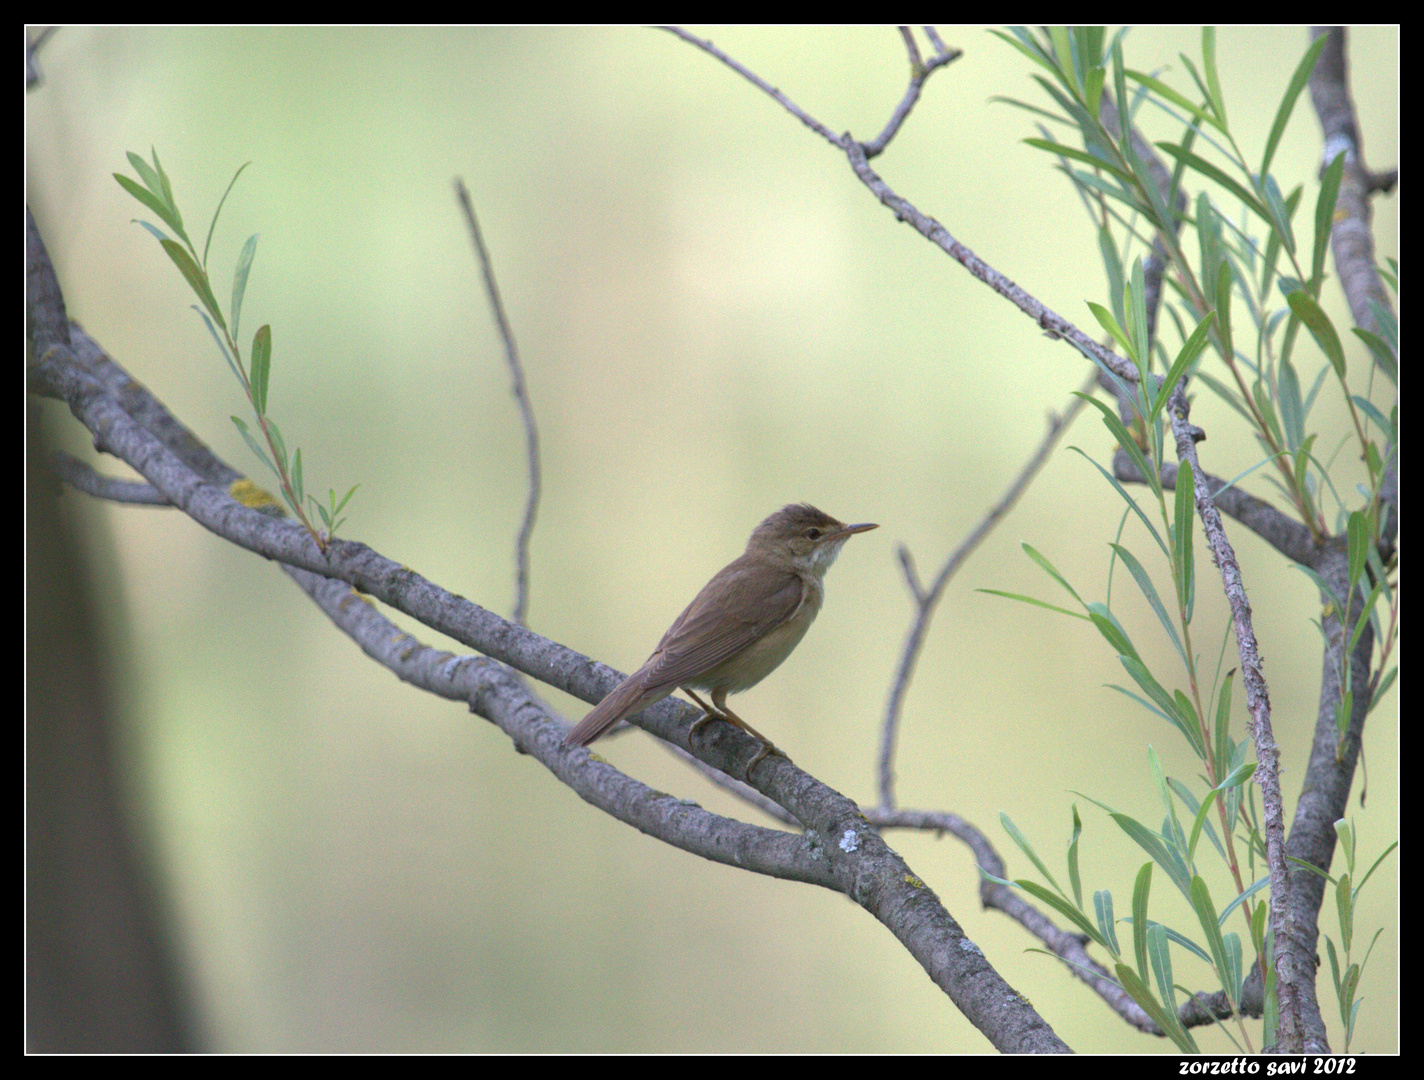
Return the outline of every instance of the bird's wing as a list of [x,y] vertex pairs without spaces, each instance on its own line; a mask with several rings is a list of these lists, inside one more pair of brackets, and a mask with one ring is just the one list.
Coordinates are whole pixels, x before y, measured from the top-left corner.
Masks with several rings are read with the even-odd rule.
[[645,666],[645,685],[675,687],[712,669],[754,643],[793,616],[802,602],[804,586],[801,578],[793,572],[769,574],[764,567],[749,568],[736,561],[715,576],[672,625]]

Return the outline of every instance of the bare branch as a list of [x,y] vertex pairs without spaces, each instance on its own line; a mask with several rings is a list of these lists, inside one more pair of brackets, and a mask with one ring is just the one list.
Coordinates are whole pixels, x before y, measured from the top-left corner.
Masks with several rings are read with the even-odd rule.
[[774,99],[799,120],[829,142],[838,147],[843,146],[843,138],[835,134],[800,108],[778,89],[767,83],[748,69],[715,47],[710,40],[699,39],[679,27],[663,25],[664,29],[716,58]]
[[[901,546],[900,559],[918,610],[904,647],[896,676],[891,688],[882,729],[879,764],[880,810],[888,812],[895,805],[893,762],[901,710],[918,657],[928,633],[934,610],[948,582],[967,558],[1014,505],[1046,462],[1061,435],[1084,405],[1082,398],[1074,398],[1062,414],[1049,416],[1048,430],[1039,446],[1001,498],[970,532],[946,562],[927,590],[919,583],[909,551]],[[1089,394],[1096,380],[1094,372],[1082,391]]]
[[1348,66],[1345,53],[1346,35],[1345,27],[1312,27],[1310,34],[1312,40],[1323,35],[1329,39],[1314,68],[1309,83],[1312,101],[1321,124],[1324,141],[1321,164],[1322,171],[1341,153],[1345,153],[1345,168],[1337,199],[1330,239],[1340,282],[1356,325],[1377,333],[1381,330],[1373,305],[1381,312],[1392,313],[1390,297],[1381,280],[1376,265],[1372,227],[1371,193],[1391,190],[1397,177],[1397,169],[1378,177],[1370,173],[1365,164],[1363,146],[1349,91]]
[[505,347],[506,358],[511,371],[514,395],[519,407],[525,431],[527,464],[529,477],[525,511],[516,544],[516,595],[512,618],[518,625],[526,625],[529,582],[529,549],[541,492],[541,475],[537,427],[514,337],[504,309],[491,262],[468,192],[462,180],[457,178],[456,191],[476,248],[487,292],[496,323]]
[[151,484],[105,476],[99,473],[86,463],[64,452],[56,452],[51,460],[53,470],[59,478],[75,489],[104,500],[134,505],[172,506],[169,500]]
[[1136,368],[1128,361],[1102,346],[981,259],[970,249],[955,239],[940,222],[922,213],[909,202],[897,194],[871,169],[859,144],[848,138],[845,149],[852,168],[861,180],[881,202],[895,213],[897,220],[905,222],[963,266],[973,275],[1032,318],[1039,327],[1054,337],[1065,339],[1087,357],[1097,361],[1124,380],[1135,383],[1137,377]]
[[926,34],[938,52],[927,64],[923,62],[911,31],[907,26],[900,26],[899,31],[906,46],[911,68],[911,76],[904,95],[882,132],[871,142],[863,144],[866,158],[873,158],[883,152],[908,117],[919,98],[923,87],[929,76],[936,70],[956,60],[964,54],[960,49],[948,50],[931,27],[925,27]]

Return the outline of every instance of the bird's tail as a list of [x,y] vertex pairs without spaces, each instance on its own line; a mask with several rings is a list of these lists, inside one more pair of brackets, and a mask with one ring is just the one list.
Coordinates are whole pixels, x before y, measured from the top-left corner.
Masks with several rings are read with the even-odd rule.
[[600,737],[621,720],[655,703],[670,694],[674,688],[650,689],[644,685],[639,673],[635,673],[614,689],[567,734],[564,740],[565,745],[586,746]]

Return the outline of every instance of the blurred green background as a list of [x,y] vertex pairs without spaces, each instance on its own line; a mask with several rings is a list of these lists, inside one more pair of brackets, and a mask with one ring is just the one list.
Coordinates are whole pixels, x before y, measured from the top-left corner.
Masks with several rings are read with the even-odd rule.
[[[261,233],[242,321],[274,328],[271,412],[303,454],[309,489],[360,485],[344,532],[485,606],[508,613],[525,478],[521,424],[451,181],[468,183],[494,259],[540,424],[545,486],[533,547],[532,628],[624,670],[638,666],[674,615],[771,509],[798,500],[882,529],[852,541],[831,573],[822,618],[792,659],[737,707],[810,772],[870,804],[880,718],[912,612],[894,550],[906,543],[927,579],[1003,490],[1087,371],[1078,353],[1050,339],[875,202],[838,153],[727,68],[668,34],[646,29],[63,29],[42,52],[45,85],[27,96],[27,192],[76,319],[233,465],[270,484],[228,419],[246,408],[177,275],[110,174],[156,147],[197,243],[234,169],[252,160],[224,208],[210,260],[223,302],[241,243]],[[235,550],[174,513],[64,496],[89,533],[121,664],[132,802],[165,890],[211,1046],[238,1051],[985,1051],[989,1048],[882,927],[843,897],[702,862],[602,817],[460,707],[416,693],[364,659],[273,566]],[[946,593],[907,702],[897,772],[903,805],[956,811],[986,830],[1017,877],[1033,874],[997,821],[1007,811],[1058,872],[1076,801],[1084,817],[1084,887],[1111,889],[1124,912],[1141,854],[1087,797],[1156,823],[1162,814],[1145,760],[1150,743],[1173,775],[1195,785],[1197,768],[1174,732],[1105,684],[1126,682],[1118,661],[1086,625],[980,593],[984,587],[1065,599],[1018,548],[1025,540],[1047,554],[1087,599],[1102,599],[1119,500],[1085,459],[1063,451]],[[1093,229],[1049,158],[1023,144],[1036,120],[993,94],[1046,104],[1025,58],[979,28],[942,31],[965,57],[933,77],[913,117],[875,167],[895,190],[1055,310],[1094,333],[1085,300],[1105,300]],[[904,91],[906,52],[893,28],[697,28],[834,130],[875,135]],[[979,910],[972,857],[952,838],[888,835],[1015,988],[1079,1051],[1167,1052],[1171,1044],[1130,1031],[1012,923]],[[1228,522],[1246,570],[1293,808],[1318,696],[1319,598],[1305,575]],[[1279,97],[1308,40],[1302,28],[1222,29],[1218,63],[1235,132],[1249,159],[1258,157]],[[1381,170],[1398,162],[1398,28],[1352,29],[1348,55],[1368,163]],[[1358,925],[1385,928],[1365,974],[1355,1050],[1398,1050],[1396,858],[1363,894]],[[1352,801],[1366,866],[1397,835],[1397,690],[1369,723],[1369,808]],[[599,749],[651,785],[742,816],[748,814],[636,733]],[[1197,28],[1142,28],[1127,36],[1127,63],[1189,89],[1179,54],[1201,55]],[[1199,393],[1205,467],[1233,477],[1260,456],[1226,407]],[[1284,189],[1302,183],[1312,207],[1321,133],[1304,96],[1275,162]],[[1225,624],[1215,574],[1201,550],[1197,643],[1212,670]],[[1153,664],[1177,671],[1155,621],[1118,576],[1113,597]],[[1375,200],[1379,257],[1398,254],[1397,199]],[[1159,877],[1152,914],[1191,933],[1196,920]],[[1107,433],[1083,417],[1064,440],[1106,463]],[[1342,431],[1337,392],[1328,382],[1317,415],[1326,432]],[[57,402],[44,407],[79,453],[88,441]],[[1203,968],[1178,955],[1177,981],[1211,991]],[[1175,121],[1148,110],[1140,119],[1153,138],[1177,137]],[[551,705],[576,719],[587,706],[550,691]],[[1150,543],[1130,524],[1124,542],[1145,558]],[[1327,964],[1319,982],[1328,1017],[1336,1017]]]

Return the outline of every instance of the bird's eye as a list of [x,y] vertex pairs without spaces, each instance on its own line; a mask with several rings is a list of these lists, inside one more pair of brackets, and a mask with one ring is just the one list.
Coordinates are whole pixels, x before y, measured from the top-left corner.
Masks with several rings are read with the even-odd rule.
[[806,534],[807,538],[814,540],[819,539],[823,532],[818,528],[812,527],[807,530]]

